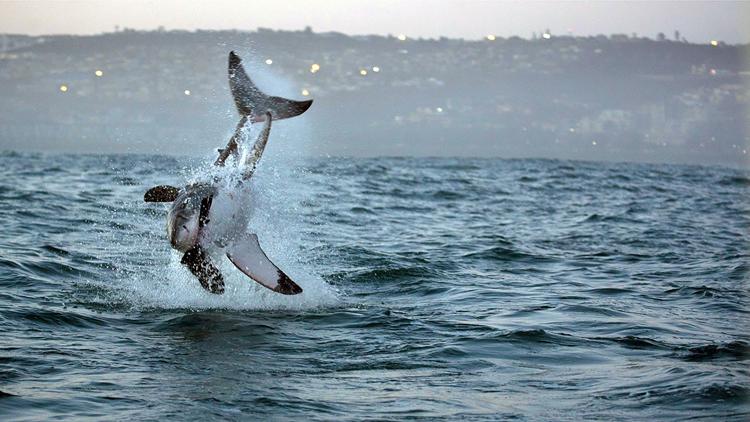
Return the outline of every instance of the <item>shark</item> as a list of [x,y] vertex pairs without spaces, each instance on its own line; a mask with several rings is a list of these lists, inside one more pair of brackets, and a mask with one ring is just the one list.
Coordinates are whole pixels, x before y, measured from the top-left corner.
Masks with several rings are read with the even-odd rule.
[[[185,186],[158,185],[148,189],[144,196],[144,202],[171,203],[167,216],[166,232],[171,246],[183,254],[181,262],[198,280],[203,288],[213,294],[223,294],[225,289],[224,277],[213,260],[223,253],[237,269],[256,282],[277,293],[291,295],[302,293],[303,289],[269,259],[261,247],[257,234],[248,231],[247,198],[249,194],[249,181],[255,172],[268,141],[273,121],[298,116],[311,107],[312,100],[299,101],[268,95],[261,91],[252,81],[245,70],[240,57],[232,50],[228,60],[228,77],[230,90],[240,119],[225,148],[220,149],[213,166],[224,167],[232,156],[238,172],[230,172],[229,181],[217,176],[200,179]],[[245,128],[248,123],[263,123],[263,127],[248,153],[241,156],[239,150]]]

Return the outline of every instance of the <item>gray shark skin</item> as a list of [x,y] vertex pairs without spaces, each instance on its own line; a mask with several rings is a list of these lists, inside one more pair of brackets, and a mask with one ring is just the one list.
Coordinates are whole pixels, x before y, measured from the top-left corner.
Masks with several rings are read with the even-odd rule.
[[299,115],[305,112],[312,104],[313,100],[301,101],[296,101],[273,96],[269,96],[260,91],[253,83],[243,68],[240,57],[232,51],[229,55],[228,75],[230,88],[238,111],[242,116],[247,116],[251,122],[259,122],[264,120],[266,111],[270,112],[274,120],[279,120]]
[[[250,278],[275,292],[287,295],[299,294],[303,290],[271,261],[262,249],[255,234],[235,233],[225,219],[237,214],[224,212],[236,204],[226,198],[234,198],[233,194],[221,191],[220,179],[193,183],[182,188],[166,185],[155,186],[144,194],[144,202],[171,202],[167,220],[167,236],[172,247],[184,254],[180,262],[199,280],[202,287],[213,294],[224,293],[224,282],[222,274],[213,262],[207,250],[214,247],[223,247],[227,256],[234,265]],[[240,186],[251,178],[264,151],[269,137],[272,121],[291,117],[304,113],[313,101],[296,101],[266,95],[255,86],[245,72],[240,59],[233,51],[229,53],[229,83],[236,107],[241,116],[234,133],[225,148],[219,150],[219,155],[214,165],[223,167],[230,155],[239,159],[238,149],[242,131],[248,122],[264,122],[264,126],[250,151],[238,165],[241,170]],[[221,201],[218,208],[215,200]]]

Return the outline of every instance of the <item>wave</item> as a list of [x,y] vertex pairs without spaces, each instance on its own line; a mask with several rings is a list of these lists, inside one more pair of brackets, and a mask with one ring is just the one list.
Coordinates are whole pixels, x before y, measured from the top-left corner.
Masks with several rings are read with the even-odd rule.
[[[198,176],[212,176],[210,160],[156,156],[7,156],[0,153],[0,196],[4,230],[0,240],[0,324],[4,327],[0,358],[2,391],[19,397],[0,397],[0,413],[13,408],[32,418],[92,417],[156,419],[170,415],[192,419],[208,413],[231,419],[240,411],[263,417],[366,418],[386,419],[411,414],[439,418],[498,418],[498,414],[546,420],[563,414],[572,419],[746,419],[749,348],[745,327],[748,313],[748,214],[743,200],[747,182],[730,180],[737,172],[719,168],[586,163],[535,160],[311,159],[296,168],[274,153],[264,158],[253,183],[250,223],[270,257],[305,289],[296,297],[279,296],[246,278],[225,259],[217,259],[228,289],[221,297],[205,292],[171,249],[164,236],[165,205],[142,203],[143,190],[159,183],[181,184]],[[292,148],[281,140],[268,148]],[[384,406],[393,412],[367,412]]]

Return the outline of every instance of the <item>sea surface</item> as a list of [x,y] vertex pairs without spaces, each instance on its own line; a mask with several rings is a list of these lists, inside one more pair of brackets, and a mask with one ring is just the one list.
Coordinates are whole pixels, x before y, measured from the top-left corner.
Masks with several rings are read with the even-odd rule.
[[156,184],[182,185],[206,172],[211,157],[185,158],[137,155],[50,155],[4,152],[0,160],[0,420],[72,419],[77,420],[398,420],[402,419],[497,420],[750,420],[750,301],[748,295],[750,263],[750,175],[747,171],[717,167],[536,160],[472,159],[300,159],[286,162],[265,156],[254,178],[251,227],[270,257],[306,290],[299,297],[276,295],[241,275],[226,259],[219,264],[228,285],[224,296],[210,295],[179,263],[180,255],[169,247],[165,233],[166,205],[142,203],[143,191]]

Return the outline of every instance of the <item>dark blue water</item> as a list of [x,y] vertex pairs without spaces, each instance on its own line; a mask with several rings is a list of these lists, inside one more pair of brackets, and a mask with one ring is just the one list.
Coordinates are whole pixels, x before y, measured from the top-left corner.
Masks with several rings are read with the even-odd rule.
[[67,156],[2,153],[0,163],[0,420],[49,418],[139,420],[269,419],[456,419],[605,420],[748,419],[749,363],[750,177],[746,171],[692,166],[608,164],[538,160],[400,159],[323,159],[284,164],[265,157],[256,175],[253,226],[270,256],[306,290],[298,298],[273,295],[222,263],[228,286],[225,296],[210,296],[182,267],[165,239],[165,206],[141,203],[144,190],[158,183],[182,184],[208,161],[151,156]]

